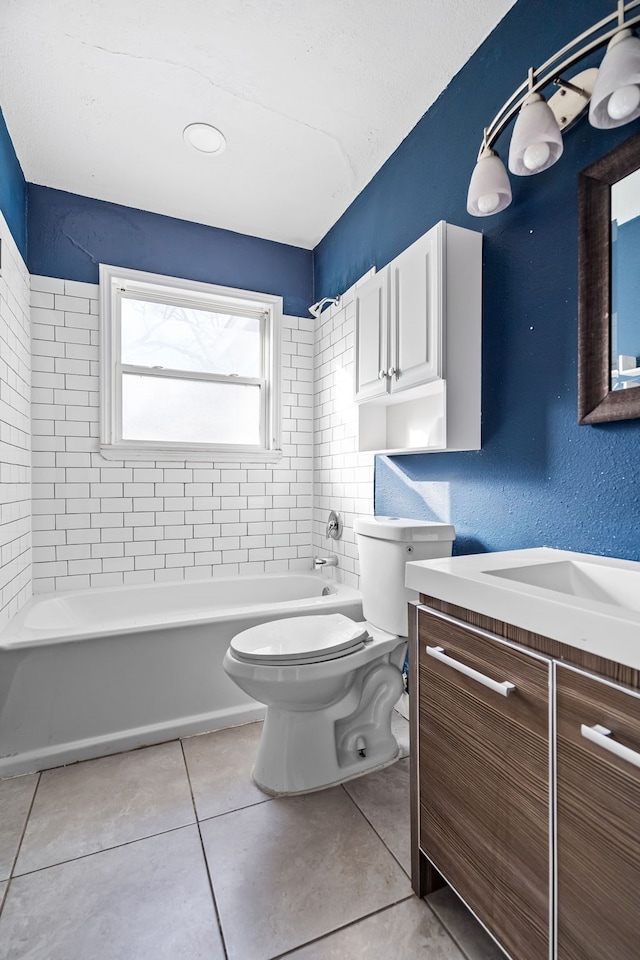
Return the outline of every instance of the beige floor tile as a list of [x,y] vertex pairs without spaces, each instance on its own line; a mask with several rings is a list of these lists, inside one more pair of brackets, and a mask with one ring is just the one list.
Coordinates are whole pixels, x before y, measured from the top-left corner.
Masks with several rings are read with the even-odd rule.
[[47,771],[42,775],[15,870],[19,874],[89,854],[194,822],[195,816],[183,757],[179,741],[169,743]]
[[0,913],[2,909],[3,899],[6,889],[8,885],[6,881],[2,882],[0,882]]
[[34,774],[0,781],[0,880],[7,879],[10,875],[13,864],[24,829],[29,809],[38,780],[38,774]]
[[427,905],[413,896],[405,901],[373,915],[296,951],[287,955],[286,960],[356,960],[443,960],[466,960]]
[[267,796],[256,787],[251,780],[251,773],[262,730],[262,723],[252,723],[182,740],[198,817],[201,820],[267,800]]
[[197,960],[220,960],[224,957],[204,861],[196,826],[191,826],[13,879],[0,920],[1,960]]
[[409,733],[409,722],[396,711],[393,710],[391,720],[391,728],[400,748],[401,756],[405,757],[409,755],[409,742],[410,738]]
[[409,788],[409,759],[403,759],[381,770],[347,782],[344,787],[367,819],[409,876],[411,871]]
[[203,822],[201,826],[229,960],[267,960],[411,895],[409,880],[341,787],[304,796],[276,799]]
[[504,960],[504,955],[491,938],[450,888],[446,887],[427,897],[427,902],[441,921],[447,930],[464,952],[469,960]]

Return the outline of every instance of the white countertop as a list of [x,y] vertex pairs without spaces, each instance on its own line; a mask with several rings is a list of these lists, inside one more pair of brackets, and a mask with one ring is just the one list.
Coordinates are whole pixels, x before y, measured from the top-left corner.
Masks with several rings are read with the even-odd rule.
[[410,562],[406,564],[406,586],[416,591],[525,629],[640,670],[640,562],[622,560],[541,547],[537,548]]

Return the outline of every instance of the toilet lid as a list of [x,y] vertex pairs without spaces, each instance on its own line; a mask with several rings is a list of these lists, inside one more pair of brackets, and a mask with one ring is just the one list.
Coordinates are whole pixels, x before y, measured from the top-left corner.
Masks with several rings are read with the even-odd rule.
[[297,617],[263,623],[240,633],[231,640],[230,648],[237,658],[246,661],[279,664],[309,662],[332,659],[362,647],[369,637],[365,624],[359,624],[340,614]]

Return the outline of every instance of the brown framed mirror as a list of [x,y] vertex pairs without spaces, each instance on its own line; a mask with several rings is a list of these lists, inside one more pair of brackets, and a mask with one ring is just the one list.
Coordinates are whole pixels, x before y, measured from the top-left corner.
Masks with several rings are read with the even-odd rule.
[[640,417],[640,132],[579,173],[579,222],[578,245],[579,269],[578,304],[578,414],[580,424],[591,424]]

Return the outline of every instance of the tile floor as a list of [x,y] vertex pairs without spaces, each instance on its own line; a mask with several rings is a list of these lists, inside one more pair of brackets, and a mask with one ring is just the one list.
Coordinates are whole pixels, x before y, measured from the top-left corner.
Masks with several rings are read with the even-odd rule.
[[[282,957],[297,960],[499,960],[502,954],[449,890],[440,891],[426,902],[414,898],[409,883],[408,760],[339,787],[301,797],[270,799],[252,785],[249,775],[261,724],[252,724],[0,782],[0,960],[271,960]],[[396,717],[397,735],[406,742],[406,723]]]

